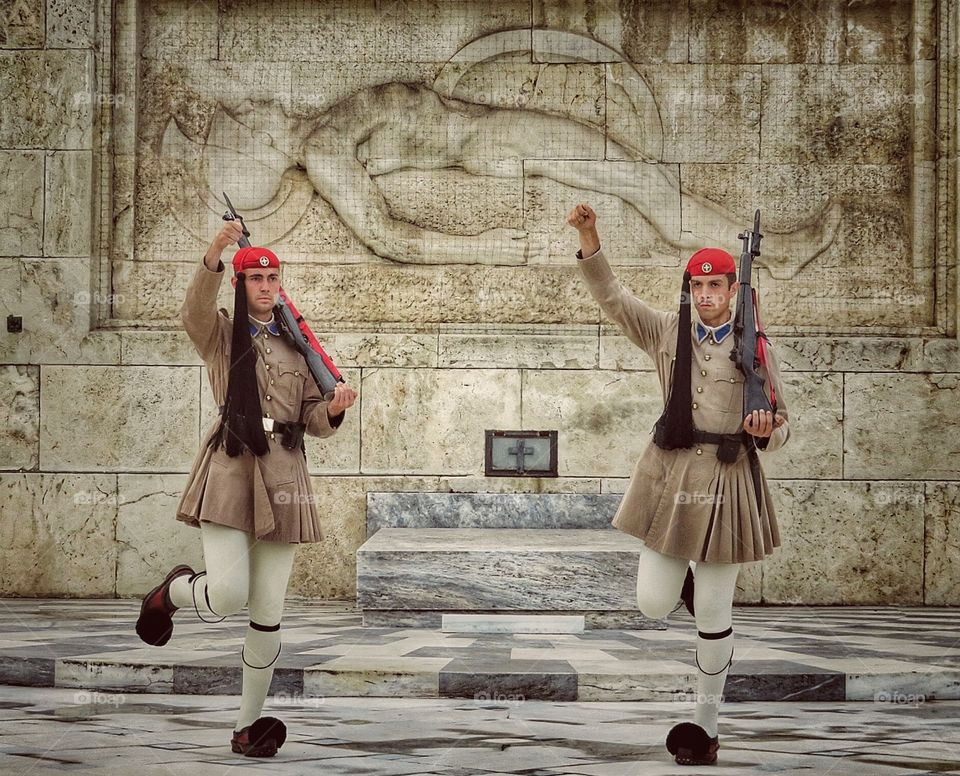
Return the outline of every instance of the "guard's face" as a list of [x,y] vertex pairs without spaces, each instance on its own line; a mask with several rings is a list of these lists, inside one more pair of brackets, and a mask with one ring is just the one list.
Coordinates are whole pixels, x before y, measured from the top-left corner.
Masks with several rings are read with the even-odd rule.
[[740,283],[736,281],[730,284],[725,274],[718,275],[692,276],[690,283],[692,300],[698,311],[710,318],[722,314],[729,309],[730,301],[736,293]]
[[[244,271],[246,278],[245,284],[247,296],[248,312],[253,315],[261,315],[269,313],[275,304],[279,293],[280,285],[280,275],[277,269],[260,270],[256,269],[249,269]],[[235,276],[233,280],[235,286],[237,280]]]

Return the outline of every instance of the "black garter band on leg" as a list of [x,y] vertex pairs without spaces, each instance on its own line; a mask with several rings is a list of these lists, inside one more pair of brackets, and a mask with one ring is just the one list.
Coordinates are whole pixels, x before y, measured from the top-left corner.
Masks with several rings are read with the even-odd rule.
[[[241,651],[241,659],[244,665],[255,670],[262,670],[272,667],[277,661],[282,650],[282,644],[279,644],[277,653],[271,662],[264,666],[256,666],[252,665],[246,661],[243,647]],[[261,632],[278,632],[280,629],[280,624],[269,626],[262,625],[251,620],[249,626],[254,630]]]
[[732,635],[733,631],[732,626],[723,631],[710,633],[698,631],[698,636],[706,640],[719,640]]
[[[698,636],[703,639],[708,640],[720,640],[731,636],[733,632],[732,626],[723,631],[710,633],[698,631]],[[699,671],[708,676],[716,676],[727,670],[732,664],[734,651],[732,647],[730,657],[725,666],[716,672],[706,672],[701,666],[699,662],[699,654],[695,653],[696,664]]]
[[201,615],[196,601],[195,586],[197,580],[202,576],[207,576],[207,572],[203,571],[194,575],[194,577],[190,580],[191,584],[191,592],[194,605],[197,616],[202,622],[210,624],[217,624],[225,620],[227,616],[221,616],[213,610],[209,600],[208,587],[204,587],[204,597],[207,608],[216,616],[220,616],[220,620],[207,620]]

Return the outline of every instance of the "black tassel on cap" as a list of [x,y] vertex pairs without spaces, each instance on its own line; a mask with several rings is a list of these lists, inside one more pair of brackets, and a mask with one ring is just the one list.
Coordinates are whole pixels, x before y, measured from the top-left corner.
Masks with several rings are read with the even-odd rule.
[[212,441],[215,450],[224,444],[228,456],[235,457],[248,448],[254,455],[261,456],[268,452],[269,448],[263,428],[263,418],[256,375],[256,352],[250,335],[245,280],[245,274],[239,273],[237,278],[227,393],[220,425]]
[[691,399],[691,378],[692,364],[690,272],[685,270],[683,277],[680,306],[675,360],[673,365],[670,395],[663,413],[656,423],[654,435],[654,443],[662,449],[689,448],[694,444],[694,428]]

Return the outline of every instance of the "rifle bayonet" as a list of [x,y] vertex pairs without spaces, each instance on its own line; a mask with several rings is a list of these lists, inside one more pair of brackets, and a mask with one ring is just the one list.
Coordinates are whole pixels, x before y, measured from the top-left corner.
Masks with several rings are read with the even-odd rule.
[[250,233],[245,224],[244,220],[237,212],[231,202],[226,192],[222,192],[225,201],[228,207],[228,211],[221,217],[226,221],[238,220],[241,224],[243,236],[237,244],[241,247],[250,247],[251,244],[249,239]]

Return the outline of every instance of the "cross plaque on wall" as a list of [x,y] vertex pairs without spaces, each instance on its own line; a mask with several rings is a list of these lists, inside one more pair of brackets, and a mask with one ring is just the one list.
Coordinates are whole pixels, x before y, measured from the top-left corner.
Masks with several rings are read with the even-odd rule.
[[505,477],[557,477],[558,461],[558,431],[521,431],[487,430],[485,434],[485,475]]

